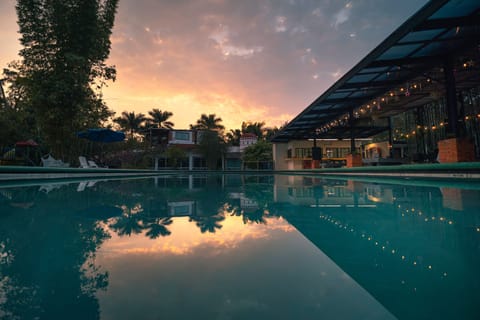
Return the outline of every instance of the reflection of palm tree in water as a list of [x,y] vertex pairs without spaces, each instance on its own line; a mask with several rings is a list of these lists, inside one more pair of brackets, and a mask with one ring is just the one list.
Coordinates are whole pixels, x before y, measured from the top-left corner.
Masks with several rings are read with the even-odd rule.
[[158,238],[160,236],[164,237],[169,235],[172,233],[165,227],[173,222],[171,218],[169,217],[164,217],[166,218],[155,219],[151,222],[145,225],[145,228],[149,230],[147,232],[146,234],[149,238],[154,239]]
[[144,228],[142,221],[142,214],[143,210],[141,205],[137,204],[131,208],[124,206],[122,208],[123,212],[122,216],[118,217],[115,222],[110,225],[110,228],[115,231],[118,235],[122,236],[126,235],[129,236],[133,234],[137,234],[141,233]]
[[224,220],[225,218],[224,216],[217,214],[218,215],[208,216],[191,216],[189,221],[195,221],[197,226],[201,229],[201,233],[209,232],[211,233],[215,233],[217,228],[221,230],[222,226],[219,222]]
[[119,235],[122,236],[130,236],[133,234],[140,234],[143,230],[147,230],[146,235],[147,236],[152,239],[156,239],[160,236],[167,236],[172,233],[165,227],[173,223],[172,219],[169,217],[163,217],[151,218],[144,212],[143,205],[137,204],[132,207],[124,206],[122,208],[123,212],[122,216],[118,217],[109,227]]
[[265,212],[263,208],[261,208],[251,212],[246,212],[242,211],[243,219],[244,224],[250,223],[263,224],[267,224],[267,222],[264,218]]
[[251,212],[246,212],[243,210],[239,209],[239,208],[228,203],[226,203],[223,208],[224,208],[224,212],[230,216],[235,216],[239,217],[241,216],[244,224],[252,223],[263,224],[267,224],[267,222],[264,217],[267,213],[267,209],[261,208]]

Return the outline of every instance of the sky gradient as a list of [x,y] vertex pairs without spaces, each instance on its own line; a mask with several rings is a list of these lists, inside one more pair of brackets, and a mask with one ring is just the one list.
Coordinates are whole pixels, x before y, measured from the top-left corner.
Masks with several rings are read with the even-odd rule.
[[[176,129],[184,129],[195,123],[202,113],[214,113],[222,118],[227,129],[240,128],[242,121],[265,121],[268,126],[279,126],[292,119],[357,63],[402,23],[425,4],[427,0],[355,0],[349,1],[329,0],[120,0],[112,37],[112,48],[108,63],[117,67],[117,80],[104,89],[104,97],[107,105],[119,114],[123,111],[146,113],[153,108],[174,112],[172,119]],[[0,68],[4,68],[8,62],[18,58],[19,37],[15,11],[15,0],[0,0]]]

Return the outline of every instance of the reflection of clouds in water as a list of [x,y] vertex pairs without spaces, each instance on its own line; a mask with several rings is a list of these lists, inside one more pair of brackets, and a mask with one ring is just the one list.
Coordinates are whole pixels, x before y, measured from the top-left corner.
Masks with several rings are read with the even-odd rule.
[[[97,262],[109,271],[110,281],[108,291],[97,293],[102,316],[114,319],[130,319],[147,311],[150,318],[165,318],[188,319],[192,318],[213,319],[304,319],[320,314],[327,319],[355,318],[384,319],[390,318],[386,311],[327,257],[284,220],[268,218],[267,224],[243,224],[241,217],[227,217],[225,226],[214,234],[202,233],[193,225],[189,226],[188,217],[173,221],[179,230],[172,229],[172,235],[162,240],[180,237],[190,250],[189,254],[176,255],[169,252],[133,253],[110,255],[106,252],[99,252]],[[249,230],[246,232],[234,232],[235,228]],[[195,230],[193,237],[186,237],[191,230]],[[224,239],[219,242],[215,238]]]
[[201,233],[193,221],[189,221],[188,218],[174,218],[172,223],[169,227],[173,236],[150,239],[146,237],[144,232],[126,237],[119,236],[114,232],[110,231],[112,238],[104,243],[100,250],[109,255],[150,254],[160,253],[174,255],[186,255],[194,253],[197,250],[208,248],[209,255],[217,255],[237,247],[243,241],[254,239],[261,239],[270,238],[272,232],[278,231],[286,233],[296,230],[282,218],[266,218],[267,224],[244,224],[242,218],[238,216],[228,216],[221,222],[222,228],[213,233]]

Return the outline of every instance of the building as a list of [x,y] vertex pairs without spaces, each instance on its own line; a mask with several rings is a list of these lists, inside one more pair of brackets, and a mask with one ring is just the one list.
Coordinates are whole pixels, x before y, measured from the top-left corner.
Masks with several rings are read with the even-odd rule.
[[[289,170],[310,169],[324,167],[338,167],[346,165],[346,157],[351,151],[350,140],[326,139],[307,139],[303,140],[291,140],[286,143],[273,143],[273,153],[276,170]],[[356,140],[356,149],[359,153],[363,144],[371,142],[371,139],[363,139],[361,140]],[[313,154],[317,151],[317,155]]]
[[[430,161],[435,157],[440,162],[454,162],[477,161],[480,157],[480,58],[478,49],[480,45],[480,2],[476,0],[439,0],[429,2],[411,17],[342,77],[308,106],[273,138],[277,169],[288,157],[289,144],[316,139],[334,139],[350,142],[350,152],[346,156],[347,166],[363,166],[362,153],[358,151],[358,139],[369,138],[382,134],[390,147],[399,142],[406,145],[401,151],[406,160],[414,162]],[[386,159],[392,158],[389,151]],[[294,168],[299,166],[289,165]]]
[[[146,139],[149,143],[154,155],[154,170],[165,169],[171,169],[175,167],[182,169],[195,170],[202,170],[207,169],[206,161],[198,149],[198,144],[202,136],[202,130],[182,130],[158,128],[151,128],[144,132]],[[257,139],[256,135],[249,133],[241,135],[240,142],[240,146],[229,146],[222,158],[220,167],[224,170],[242,170],[243,166],[242,157],[245,148],[256,143]],[[168,150],[173,148],[180,150],[183,155],[175,165],[167,158]]]

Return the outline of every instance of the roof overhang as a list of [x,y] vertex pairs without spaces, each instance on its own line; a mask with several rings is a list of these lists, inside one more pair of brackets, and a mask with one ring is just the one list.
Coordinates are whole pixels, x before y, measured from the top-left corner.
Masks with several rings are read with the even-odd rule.
[[[358,138],[364,138],[388,129],[388,126],[378,126],[372,121],[372,127],[355,125],[358,120],[364,111],[367,116],[377,119],[386,118],[426,104],[437,99],[439,93],[443,95],[444,90],[443,75],[443,67],[446,60],[454,58],[457,64],[462,60],[477,59],[480,41],[480,2],[476,0],[439,0],[429,2],[403,24],[362,60],[297,116],[272,139],[273,142],[283,142],[295,139],[318,138],[350,138],[352,133],[351,125],[355,127],[353,133]],[[477,70],[472,72],[472,68],[461,68],[456,69],[456,88],[470,88],[480,83],[480,75],[478,65],[474,66]]]

